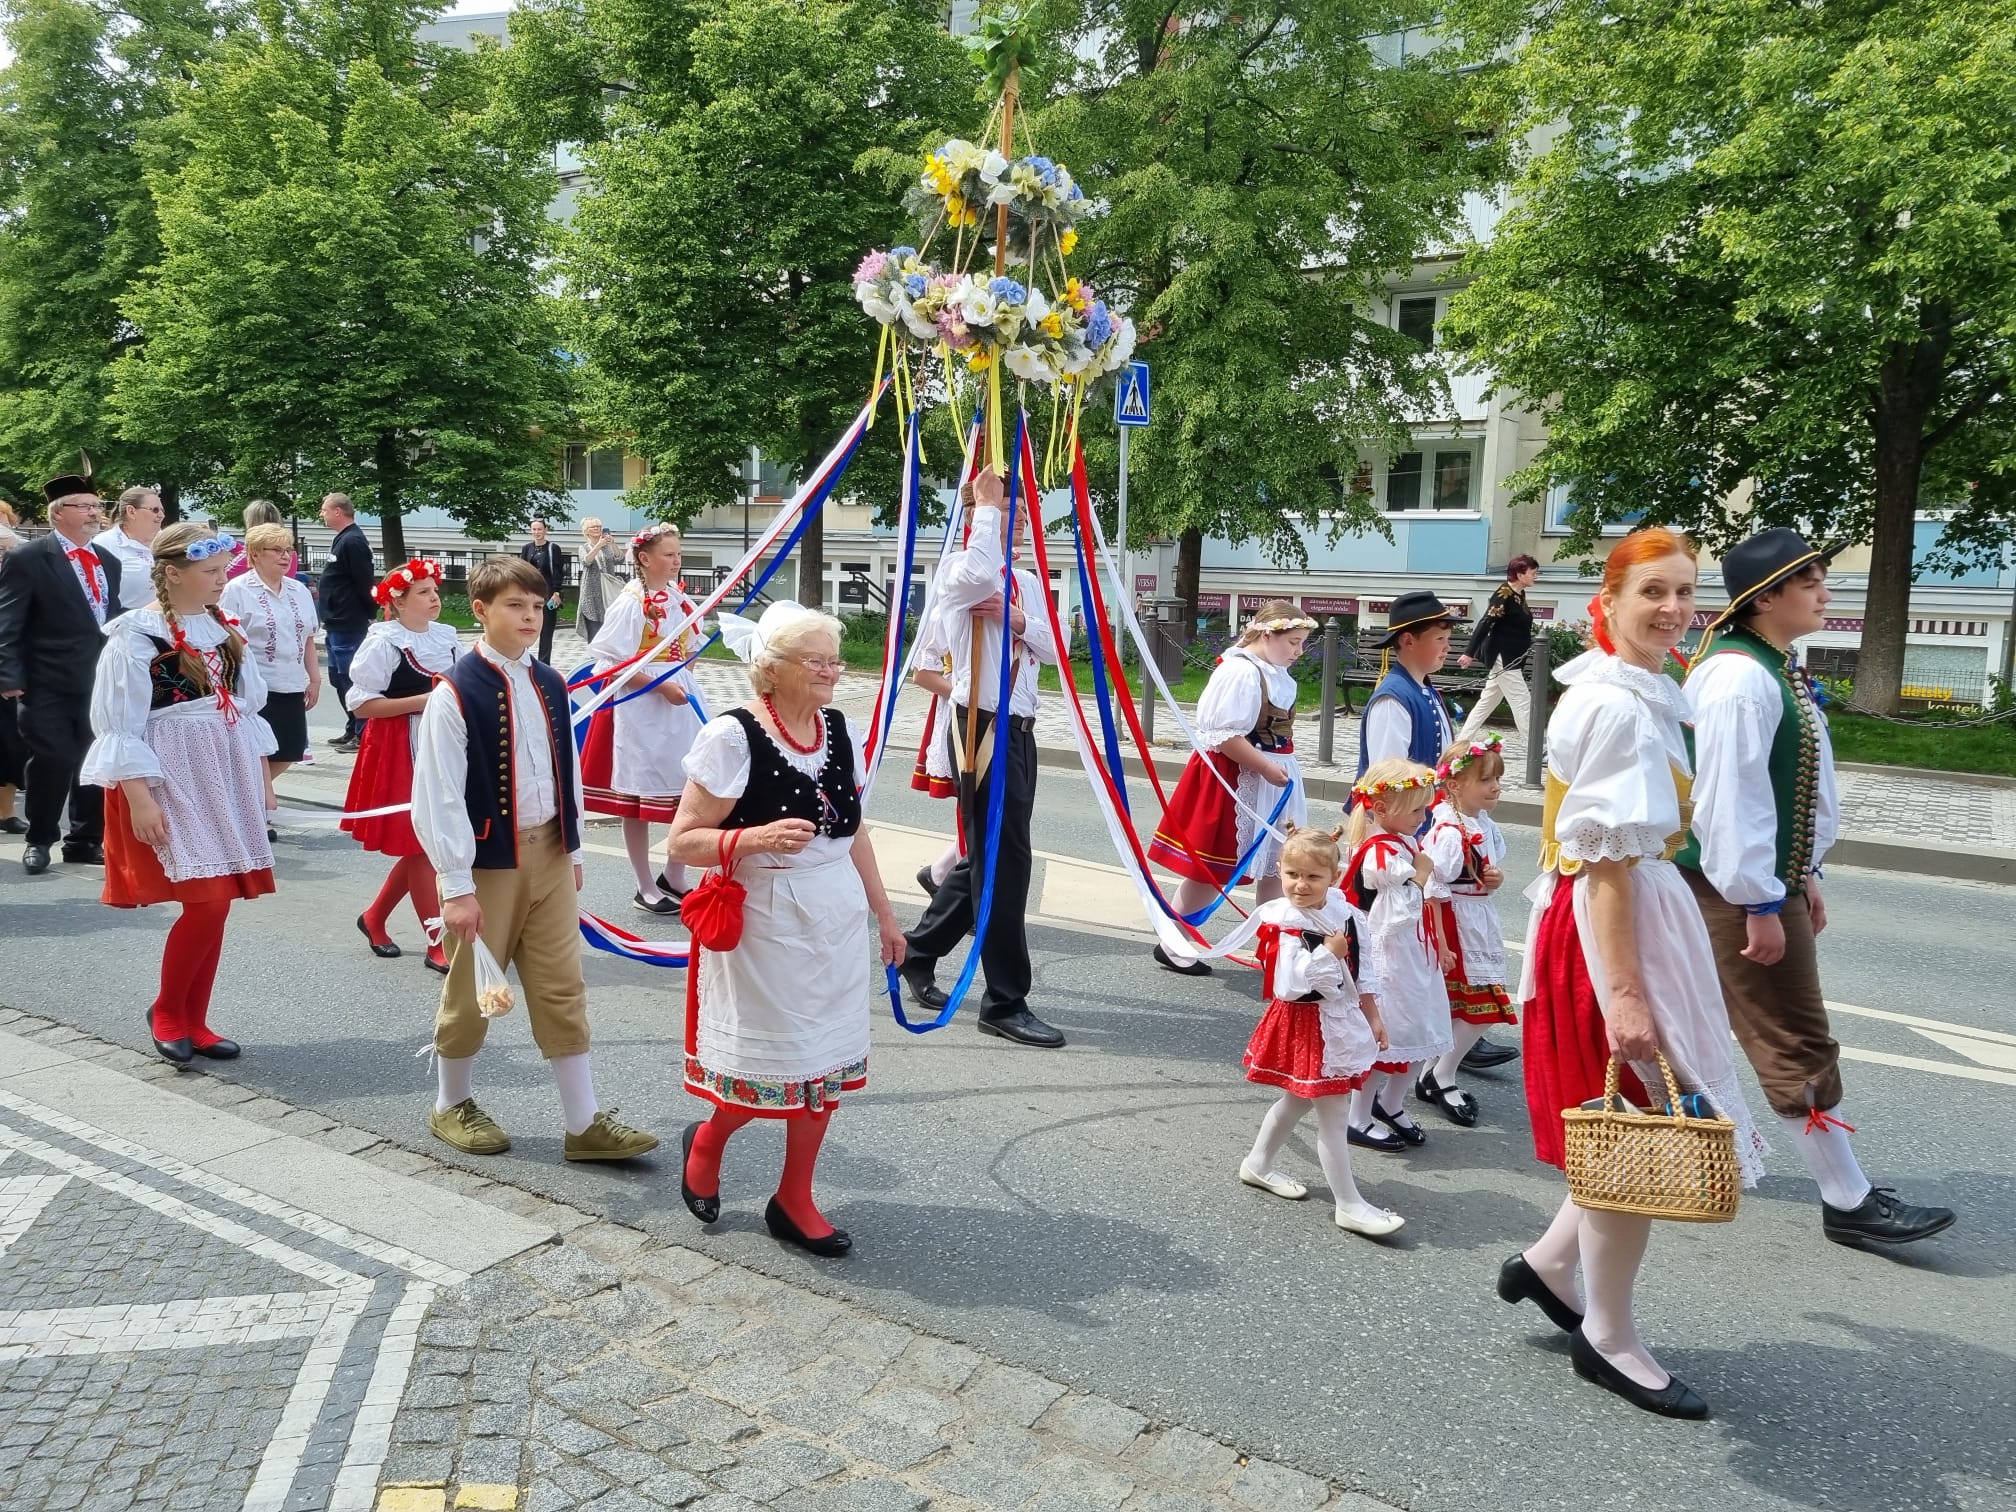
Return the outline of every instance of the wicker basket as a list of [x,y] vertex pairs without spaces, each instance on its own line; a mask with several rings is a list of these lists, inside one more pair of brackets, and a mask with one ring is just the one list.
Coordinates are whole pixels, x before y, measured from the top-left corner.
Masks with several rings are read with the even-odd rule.
[[1578,1206],[1674,1221],[1711,1223],[1732,1221],[1737,1211],[1741,1184],[1733,1123],[1727,1119],[1687,1117],[1670,1064],[1661,1053],[1657,1060],[1666,1085],[1671,1115],[1633,1111],[1619,1096],[1619,1061],[1610,1059],[1601,1110],[1565,1109],[1565,1165],[1572,1199]]

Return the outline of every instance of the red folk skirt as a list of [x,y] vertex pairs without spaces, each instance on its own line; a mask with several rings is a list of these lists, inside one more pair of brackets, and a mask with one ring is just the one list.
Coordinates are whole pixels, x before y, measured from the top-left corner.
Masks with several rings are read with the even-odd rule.
[[1194,753],[1186,765],[1148,850],[1149,859],[1183,878],[1224,888],[1249,879],[1233,877],[1239,859],[1237,810],[1231,793],[1211,776],[1204,763],[1210,763],[1233,789],[1237,789],[1240,773],[1237,764],[1221,753]]
[[669,824],[676,818],[678,797],[627,794],[612,787],[616,736],[616,711],[611,701],[597,708],[590,718],[581,754],[581,768],[584,806],[588,812],[610,817],[643,820],[650,823]]
[[[1561,877],[1534,939],[1528,942],[1535,974],[1535,994],[1525,1002],[1522,1050],[1527,1100],[1537,1159],[1560,1168],[1565,1167],[1565,1129],[1561,1113],[1603,1095],[1610,1054],[1606,1023],[1591,983],[1573,909],[1573,878]],[[1629,1065],[1620,1068],[1620,1093],[1641,1107],[1650,1101]]]
[[[408,724],[411,715],[367,719],[345,801],[345,810],[354,813],[411,802],[413,783],[412,737]],[[424,854],[407,811],[364,819],[346,819],[339,826],[368,850],[394,857],[410,857]]]
[[1436,902],[1441,936],[1457,959],[1444,975],[1453,1019],[1477,1025],[1517,1024],[1518,1016],[1503,984],[1471,983],[1464,960],[1460,932],[1452,901],[1443,899]]
[[104,822],[105,880],[100,901],[113,907],[132,908],[171,902],[192,903],[226,902],[259,897],[277,891],[271,868],[261,868],[248,872],[176,882],[169,880],[153,847],[140,843],[133,833],[130,810],[122,788],[115,786],[106,790]]
[[1250,1040],[1242,1061],[1248,1081],[1278,1087],[1298,1097],[1313,1098],[1349,1094],[1369,1079],[1370,1069],[1348,1077],[1326,1077],[1321,1073],[1325,1047],[1318,1004],[1271,999]]

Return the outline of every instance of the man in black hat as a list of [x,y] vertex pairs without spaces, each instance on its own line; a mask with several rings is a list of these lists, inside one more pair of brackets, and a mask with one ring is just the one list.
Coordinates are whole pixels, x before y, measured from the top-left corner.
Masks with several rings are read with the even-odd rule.
[[1691,839],[1676,859],[1702,907],[1732,1025],[1770,1102],[1820,1189],[1824,1237],[1842,1244],[1901,1244],[1936,1234],[1956,1221],[1952,1210],[1913,1206],[1870,1184],[1848,1139],[1854,1128],[1839,1115],[1844,1083],[1819,978],[1815,939],[1827,923],[1820,885],[1821,863],[1838,833],[1839,805],[1828,728],[1793,653],[1793,642],[1824,627],[1828,564],[1839,548],[1815,549],[1791,529],[1773,528],[1736,545],[1722,563],[1730,605],[1709,627],[1686,684],[1697,744]]
[[76,780],[92,738],[89,711],[104,622],[121,613],[121,572],[117,558],[91,544],[104,521],[86,457],[82,472],[50,479],[44,489],[51,534],[0,556],[0,717],[18,717],[27,752],[24,869],[33,876],[48,870],[67,799],[70,825],[62,837],[62,858],[66,863],[103,864],[103,793],[97,786],[80,786]]

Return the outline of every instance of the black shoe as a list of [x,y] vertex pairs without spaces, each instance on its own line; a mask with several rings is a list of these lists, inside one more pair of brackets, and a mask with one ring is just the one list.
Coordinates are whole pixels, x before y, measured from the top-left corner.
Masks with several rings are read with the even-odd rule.
[[166,1060],[178,1067],[188,1066],[195,1052],[187,1036],[165,1041],[154,1034],[151,1004],[144,1014],[154,1048]]
[[1890,1245],[1910,1243],[1936,1234],[1954,1225],[1957,1216],[1951,1209],[1917,1206],[1899,1201],[1892,1189],[1874,1188],[1858,1207],[1847,1211],[1823,1203],[1823,1233],[1828,1240],[1845,1245],[1879,1244]]
[[267,838],[270,845],[278,841],[277,830],[270,825],[267,830]]
[[835,1228],[831,1234],[815,1239],[805,1235],[773,1196],[766,1207],[764,1218],[770,1233],[781,1242],[796,1246],[820,1258],[836,1258],[849,1253],[852,1244],[851,1237],[846,1231]]
[[334,752],[344,754],[356,754],[360,747],[360,740],[356,737],[346,737],[329,742]]
[[669,881],[665,874],[661,872],[656,879],[656,886],[660,893],[674,901],[675,905],[683,900],[690,888],[675,888]]
[[437,953],[437,949],[431,948],[424,957],[423,963],[427,969],[445,977],[450,974],[451,968],[443,953]]
[[932,878],[931,868],[928,864],[919,868],[916,874],[916,881],[927,897],[935,897],[940,885]]
[[102,846],[96,843],[86,842],[66,842],[61,846],[61,859],[67,864],[94,865],[103,866],[105,859]]
[[1404,1114],[1404,1110],[1390,1113],[1383,1108],[1375,1096],[1372,1105],[1373,1116],[1390,1130],[1394,1136],[1411,1146],[1420,1147],[1428,1142],[1428,1134]]
[[17,816],[0,817],[0,832],[9,835],[26,835],[28,826],[24,820]]
[[1006,1013],[978,1019],[977,1026],[981,1033],[1010,1040],[1020,1044],[1042,1048],[1057,1048],[1065,1046],[1066,1040],[1062,1033],[1039,1018],[1023,1006]]
[[1363,1130],[1351,1125],[1347,1131],[1347,1144],[1389,1153],[1402,1152],[1406,1147],[1405,1142],[1393,1133],[1382,1134],[1374,1130]]
[[194,1046],[193,1050],[196,1055],[215,1060],[232,1060],[240,1057],[241,1047],[235,1042],[228,1039],[220,1039],[209,1046]]
[[1555,1293],[1524,1258],[1522,1253],[1515,1253],[1501,1265],[1496,1287],[1498,1296],[1509,1305],[1529,1300],[1538,1305],[1548,1319],[1564,1332],[1574,1333],[1582,1326],[1583,1316]]
[[353,744],[355,737],[347,731],[329,739],[326,743],[332,747],[341,747],[347,744]]
[[30,875],[39,875],[45,873],[51,865],[51,859],[48,847],[30,843],[23,849],[22,864],[25,872]]
[[1213,969],[1203,960],[1194,960],[1186,964],[1179,963],[1170,956],[1159,943],[1153,948],[1152,957],[1159,965],[1175,973],[1192,977],[1213,975]]
[[935,985],[933,963],[910,957],[898,970],[899,977],[908,986],[913,997],[920,1006],[935,1011],[944,1008],[949,1001],[948,995]]
[[1670,1375],[1665,1386],[1656,1390],[1639,1384],[1602,1356],[1578,1328],[1571,1336],[1570,1350],[1573,1367],[1578,1375],[1616,1394],[1642,1410],[1668,1417],[1686,1419],[1706,1419],[1710,1413],[1705,1400],[1678,1378]]
[[1480,1039],[1465,1056],[1459,1064],[1459,1070],[1473,1073],[1491,1069],[1518,1059],[1520,1052],[1518,1048],[1495,1043],[1486,1039]]
[[1475,1127],[1479,1118],[1479,1108],[1474,1097],[1460,1088],[1440,1086],[1431,1069],[1425,1069],[1414,1088],[1417,1098],[1438,1107],[1449,1121],[1462,1127]]
[[677,899],[667,896],[662,896],[655,901],[644,900],[641,890],[633,893],[633,907],[644,912],[661,916],[666,916],[678,913],[680,904]]
[[384,959],[398,959],[403,953],[398,945],[389,941],[381,944],[373,940],[364,916],[359,915],[356,922],[359,931],[365,935],[370,949],[374,956]]
[[697,1121],[688,1125],[681,1138],[682,1161],[680,1182],[682,1199],[693,1216],[703,1224],[712,1224],[719,1220],[720,1209],[719,1195],[703,1196],[692,1189],[686,1182],[685,1175],[687,1164],[690,1160],[691,1149],[702,1122]]

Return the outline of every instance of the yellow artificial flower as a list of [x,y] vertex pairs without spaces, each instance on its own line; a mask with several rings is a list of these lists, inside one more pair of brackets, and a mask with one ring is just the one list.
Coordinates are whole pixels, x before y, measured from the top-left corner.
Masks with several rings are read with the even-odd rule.
[[[1059,240],[1059,247],[1061,255],[1068,256],[1074,251],[1078,241],[1078,235],[1075,230],[1067,228],[1062,234]],[[1075,289],[1075,279],[1071,285]]]
[[1051,338],[1060,338],[1062,334],[1062,317],[1057,311],[1053,310],[1039,324],[1042,331]]
[[984,371],[993,365],[992,355],[984,348],[976,346],[967,356],[966,363],[969,371],[979,372]]

